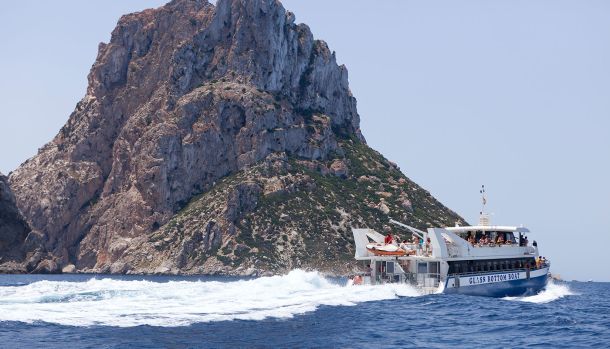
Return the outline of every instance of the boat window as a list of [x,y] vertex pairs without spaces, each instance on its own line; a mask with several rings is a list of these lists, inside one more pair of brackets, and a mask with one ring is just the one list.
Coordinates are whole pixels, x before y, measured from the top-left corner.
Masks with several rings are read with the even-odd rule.
[[427,267],[428,267],[427,263],[423,262],[425,263],[418,263],[418,273],[427,273],[428,271]]
[[387,262],[387,273],[389,273],[393,274],[394,272],[394,262]]
[[[531,258],[521,258],[517,259],[499,259],[477,260],[461,261],[449,262],[449,274],[464,273],[495,271],[506,271],[518,269],[525,269],[528,264],[531,269],[535,266],[535,259]],[[428,266],[427,271],[433,273],[440,271],[440,266],[433,266],[432,261]],[[418,266],[421,270],[425,270],[424,266]],[[418,271],[421,273],[425,271]]]
[[439,264],[441,263],[437,262],[430,262],[429,265],[429,272],[432,273],[439,273],[440,266]]

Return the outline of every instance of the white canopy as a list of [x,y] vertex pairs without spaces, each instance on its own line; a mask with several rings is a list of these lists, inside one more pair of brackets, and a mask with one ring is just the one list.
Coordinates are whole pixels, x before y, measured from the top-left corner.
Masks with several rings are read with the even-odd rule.
[[456,233],[466,232],[473,231],[484,231],[491,232],[489,231],[504,232],[513,232],[526,233],[530,233],[529,229],[524,227],[504,226],[482,226],[468,226],[448,227],[443,229]]

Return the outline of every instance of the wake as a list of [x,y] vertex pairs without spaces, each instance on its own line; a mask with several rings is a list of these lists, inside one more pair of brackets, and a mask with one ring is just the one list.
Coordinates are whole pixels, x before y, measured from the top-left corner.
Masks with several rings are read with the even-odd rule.
[[518,297],[505,297],[502,299],[508,300],[512,300],[526,302],[537,303],[541,304],[544,303],[548,303],[564,297],[566,296],[575,295],[569,288],[566,284],[556,284],[551,280],[547,285],[541,292],[537,294],[532,296]]
[[72,326],[108,326],[129,327],[143,325],[170,327],[190,325],[194,323],[235,320],[260,320],[268,318],[290,318],[296,315],[314,311],[322,305],[335,306],[352,306],[363,302],[420,296],[415,289],[407,285],[391,284],[379,286],[342,286],[327,280],[318,273],[295,270],[286,275],[228,282],[212,281],[173,281],[162,283],[147,281],[131,281],[108,279],[91,279],[85,282],[41,281],[22,286],[0,287],[0,321],[43,322]]

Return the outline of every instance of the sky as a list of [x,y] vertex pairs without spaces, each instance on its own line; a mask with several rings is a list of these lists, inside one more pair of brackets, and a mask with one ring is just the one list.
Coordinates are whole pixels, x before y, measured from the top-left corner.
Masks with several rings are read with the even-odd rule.
[[[525,225],[532,230],[529,239],[538,241],[541,254],[551,260],[553,272],[565,279],[610,281],[610,262],[603,259],[610,248],[610,1],[583,0],[419,0],[368,1],[360,0],[283,0],[284,6],[296,15],[297,22],[308,23],[316,38],[325,40],[336,53],[339,63],[347,65],[351,90],[358,101],[362,130],[369,145],[399,165],[404,173],[470,222],[477,223],[480,206],[479,187],[485,184],[492,224]],[[164,1],[81,0],[42,1],[23,0],[4,3],[0,15],[0,107],[0,171],[8,174],[55,136],[86,91],[88,72],[95,59],[99,42],[107,42],[120,15],[162,5]]]

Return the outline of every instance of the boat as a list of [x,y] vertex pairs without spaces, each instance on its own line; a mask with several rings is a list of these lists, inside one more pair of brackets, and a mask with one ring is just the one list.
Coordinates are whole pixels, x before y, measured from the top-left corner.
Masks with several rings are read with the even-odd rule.
[[[428,228],[425,232],[390,218],[391,223],[404,229],[411,242],[405,241],[398,246],[394,243],[389,244],[385,243],[387,237],[372,229],[352,229],[355,242],[355,259],[363,264],[363,283],[372,285],[390,283],[404,283],[412,285],[425,294],[436,293],[459,294],[497,297],[535,295],[545,287],[549,279],[550,261],[540,256],[537,241],[530,243],[527,237],[531,232],[526,227],[490,225],[488,214],[482,209],[480,213],[479,225]],[[484,208],[487,201],[483,198]]]

